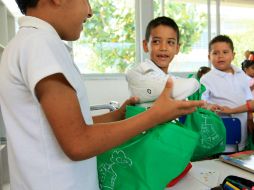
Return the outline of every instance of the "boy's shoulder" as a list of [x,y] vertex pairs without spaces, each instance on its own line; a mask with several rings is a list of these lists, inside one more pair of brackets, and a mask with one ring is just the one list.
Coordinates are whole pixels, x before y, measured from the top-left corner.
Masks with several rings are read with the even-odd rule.
[[140,63],[131,68],[126,70],[126,78],[128,82],[139,80],[143,80],[141,81],[148,80],[166,80],[168,77],[168,75],[166,74],[152,62],[150,60],[150,62],[146,60],[146,61]]
[[134,64],[132,68],[126,70],[128,71],[126,71],[126,72],[128,76],[128,73],[136,72],[144,74],[152,71],[158,72],[158,71],[160,72],[161,71],[153,62],[149,60],[146,60],[137,64]]
[[202,81],[211,80],[217,75],[215,70],[213,69],[207,73],[200,78],[201,83]]

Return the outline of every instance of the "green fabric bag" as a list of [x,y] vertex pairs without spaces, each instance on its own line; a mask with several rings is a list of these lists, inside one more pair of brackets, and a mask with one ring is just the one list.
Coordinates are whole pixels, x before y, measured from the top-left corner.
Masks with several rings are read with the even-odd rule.
[[[202,93],[206,90],[205,86],[202,84],[200,84],[200,88],[193,94],[188,97],[188,100],[201,100]],[[200,83],[200,78],[199,80],[196,74],[194,75],[195,74],[191,74],[187,77],[190,78],[194,78],[198,80]]]
[[[188,164],[198,141],[198,135],[194,132],[187,130],[175,123],[169,122],[160,125],[137,136],[123,144],[108,151],[98,156],[97,160],[100,189],[105,190],[111,189],[114,190],[163,190],[169,182],[180,174]],[[128,118],[145,111],[145,108],[134,106],[127,106],[126,118]]]
[[254,144],[252,138],[253,140],[253,134],[249,134],[248,137],[247,141],[248,143],[247,148],[246,146],[245,150],[254,150]]
[[215,154],[223,152],[225,150],[226,140],[226,130],[223,122],[221,118],[215,113],[209,110],[208,110],[201,108],[197,108],[196,111],[186,116],[186,119],[184,123],[185,127],[193,131],[197,132],[200,136],[199,142],[194,152],[192,159],[192,161],[199,160],[205,158],[206,158]]

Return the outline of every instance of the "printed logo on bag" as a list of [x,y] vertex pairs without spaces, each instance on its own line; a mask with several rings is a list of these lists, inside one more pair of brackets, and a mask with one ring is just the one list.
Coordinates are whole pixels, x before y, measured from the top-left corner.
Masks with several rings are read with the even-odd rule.
[[147,89],[147,93],[149,94],[153,93],[151,91],[151,89]]
[[114,170],[115,166],[116,167],[130,168],[132,165],[132,160],[126,156],[126,154],[121,150],[115,150],[111,155],[110,160],[108,160],[108,163],[105,163],[99,166],[99,171],[100,175],[99,177],[100,189],[114,189],[116,178],[117,180],[117,174]]
[[204,149],[205,148],[209,149],[214,147],[214,144],[218,144],[219,142],[223,141],[223,138],[220,136],[218,134],[214,127],[214,125],[211,119],[206,115],[202,115],[203,121],[201,125],[201,129],[200,134],[201,132],[200,141],[202,145]]

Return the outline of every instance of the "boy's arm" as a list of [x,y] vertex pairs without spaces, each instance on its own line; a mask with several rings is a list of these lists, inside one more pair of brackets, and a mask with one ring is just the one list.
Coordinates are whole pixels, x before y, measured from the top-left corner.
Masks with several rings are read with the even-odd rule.
[[244,104],[238,107],[233,108],[225,107],[227,106],[222,106],[220,109],[220,113],[232,114],[237,113],[249,112],[254,111],[254,100],[250,101],[248,101],[249,103]]
[[55,74],[45,78],[38,82],[35,88],[36,95],[59,143],[66,155],[73,160],[83,160],[97,155],[122,143],[140,133],[153,127],[158,124],[192,112],[194,111],[196,106],[202,106],[203,102],[201,101],[174,101],[168,97],[173,83],[168,82],[162,94],[149,110],[129,119],[116,122],[102,123],[90,125],[86,124],[83,118],[75,90],[71,86],[62,74]]
[[240,106],[234,108],[230,108],[225,106],[221,106],[220,109],[220,113],[232,114],[239,113],[248,112],[250,113],[254,111],[254,100],[249,100],[251,101],[247,101],[246,104],[244,104]]

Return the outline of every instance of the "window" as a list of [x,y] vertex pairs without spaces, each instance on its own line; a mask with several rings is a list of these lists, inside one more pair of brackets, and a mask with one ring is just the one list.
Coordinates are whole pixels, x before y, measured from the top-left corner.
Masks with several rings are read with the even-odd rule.
[[208,23],[207,2],[206,0],[194,1],[188,1],[166,0],[162,1],[160,0],[155,3],[154,15],[158,16],[163,13],[166,16],[168,16],[174,19],[178,25],[180,30],[180,39],[181,47],[180,52],[174,59],[169,68],[171,72],[190,72],[197,71],[200,66],[208,66],[207,52],[208,40]]
[[234,62],[235,65],[241,66],[241,61],[242,63],[245,58],[243,53],[247,50],[254,50],[254,24],[253,26],[254,20],[254,6],[253,2],[249,2],[242,0],[244,1],[237,1],[239,2],[233,1],[223,1],[220,5],[220,21],[221,25],[220,29],[220,33],[229,35],[232,39],[233,40],[236,54]]
[[177,0],[124,0],[120,1],[110,0],[92,0],[91,5],[95,15],[85,24],[84,29],[80,39],[73,44],[73,52],[75,61],[82,73],[123,73],[127,67],[144,59],[147,55],[143,53],[142,46],[142,40],[144,36],[146,25],[152,18],[164,15],[173,18],[179,26],[181,33],[181,48],[180,52],[175,58],[171,64],[170,69],[171,72],[196,72],[200,66],[210,66],[207,56],[208,54],[208,42],[215,36],[219,34],[227,34],[233,39],[235,46],[236,53],[235,64],[240,65],[243,59],[243,52],[246,50],[254,50],[254,24],[254,8],[254,4],[248,0],[229,0],[225,1],[219,0],[185,0],[181,1]]
[[122,73],[128,65],[135,62],[135,13],[134,9],[135,5],[135,0],[123,0],[119,1],[111,0],[92,0],[91,5],[94,16],[85,23],[84,29],[80,39],[73,44],[73,53],[75,62],[82,73]]

